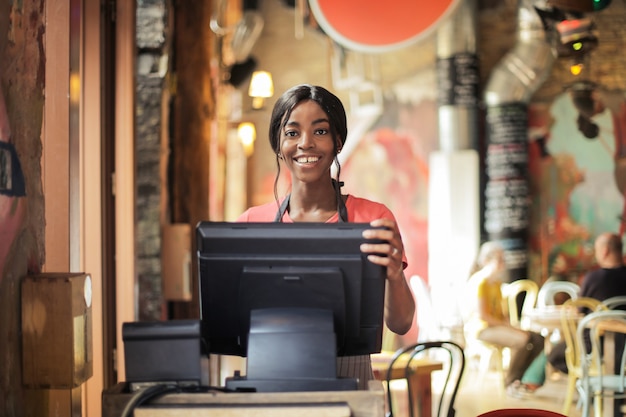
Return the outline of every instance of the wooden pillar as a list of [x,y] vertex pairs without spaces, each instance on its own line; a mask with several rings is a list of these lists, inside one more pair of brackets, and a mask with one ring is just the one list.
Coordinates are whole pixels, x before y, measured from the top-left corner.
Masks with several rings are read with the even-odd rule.
[[[169,203],[170,223],[187,223],[193,226],[199,221],[208,219],[211,182],[216,180],[210,177],[210,142],[216,109],[214,80],[211,73],[211,62],[215,35],[210,28],[210,21],[213,10],[211,1],[196,2],[182,1],[175,4],[174,15],[175,37],[173,44],[173,53],[174,61],[172,70],[174,79],[172,112],[171,116],[170,157],[168,165]],[[193,271],[191,287],[194,292],[191,302],[175,302],[172,314],[177,318],[197,317],[199,313],[197,298],[197,273]],[[192,254],[196,250],[192,246]]]

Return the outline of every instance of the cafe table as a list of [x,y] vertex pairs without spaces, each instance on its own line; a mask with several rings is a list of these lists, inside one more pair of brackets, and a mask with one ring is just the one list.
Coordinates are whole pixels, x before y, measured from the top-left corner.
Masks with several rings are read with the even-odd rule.
[[566,313],[573,318],[580,319],[582,315],[577,308],[568,308],[561,305],[547,305],[549,306],[537,307],[528,312],[520,319],[523,326],[528,329],[539,333],[548,339],[557,331],[562,331],[562,326],[561,317],[565,307],[567,308]]
[[[443,369],[443,363],[426,357],[422,358],[414,358],[411,362],[410,371],[407,378],[405,374],[405,370],[407,362],[401,356],[394,364],[391,370],[390,379],[395,380],[406,379],[411,390],[408,394],[417,401],[413,401],[413,415],[423,417],[432,417],[432,373]],[[394,353],[395,352],[383,352],[371,355],[373,372],[376,379],[380,381],[386,381],[388,368]],[[386,387],[387,391],[391,387]]]
[[531,310],[521,318],[521,322],[527,329],[541,334],[545,339],[544,351],[547,353],[551,351],[554,334],[559,334],[559,340],[563,331],[562,324],[562,319],[563,313],[567,313],[567,317],[577,321],[583,316],[576,307],[569,307],[561,305],[547,305],[549,306],[537,307]]

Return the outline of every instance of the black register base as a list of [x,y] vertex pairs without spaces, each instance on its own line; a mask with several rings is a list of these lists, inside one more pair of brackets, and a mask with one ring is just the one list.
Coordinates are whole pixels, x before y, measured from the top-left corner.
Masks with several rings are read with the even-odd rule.
[[[305,417],[311,416],[320,417],[383,417],[385,412],[385,400],[383,387],[381,381],[370,381],[370,390],[344,391],[304,392],[239,393],[212,392],[200,393],[175,393],[167,394],[137,407],[132,415],[136,417],[166,417],[215,416],[241,417],[245,416]],[[120,383],[103,391],[102,404],[102,417],[120,417],[135,393],[129,391],[128,383]]]

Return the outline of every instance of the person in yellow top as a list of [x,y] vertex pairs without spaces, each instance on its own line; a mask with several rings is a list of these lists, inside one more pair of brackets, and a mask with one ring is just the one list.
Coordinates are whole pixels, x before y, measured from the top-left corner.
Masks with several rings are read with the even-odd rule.
[[508,277],[503,248],[498,242],[491,241],[483,244],[480,249],[468,281],[470,300],[470,305],[466,312],[465,333],[481,341],[500,346],[512,348],[511,357],[508,371],[504,381],[507,386],[517,384],[528,367],[544,348],[544,338],[540,334],[520,329],[512,326],[505,308],[501,289],[501,285],[508,282]]

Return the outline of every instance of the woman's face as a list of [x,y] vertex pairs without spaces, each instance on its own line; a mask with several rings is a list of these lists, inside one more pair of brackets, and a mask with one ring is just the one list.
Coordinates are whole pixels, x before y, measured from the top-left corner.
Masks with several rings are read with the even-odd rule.
[[330,175],[330,168],[335,157],[334,144],[334,139],[329,121],[328,116],[317,103],[311,100],[306,100],[296,105],[292,111],[281,133],[280,142],[280,154],[286,166],[291,173],[293,182],[298,181],[309,183],[328,179]]

